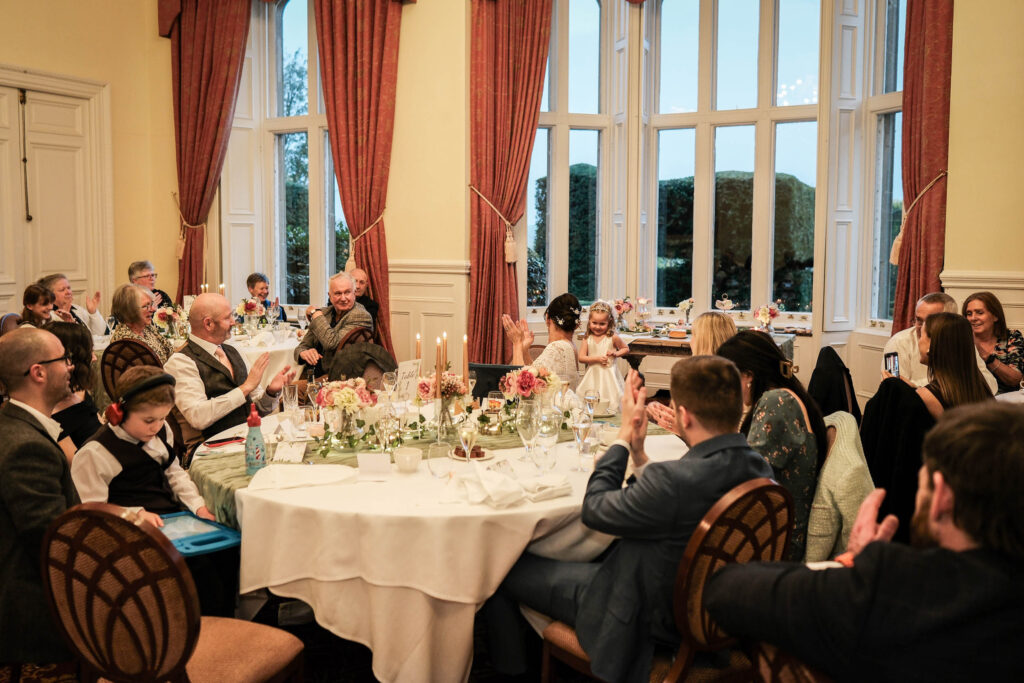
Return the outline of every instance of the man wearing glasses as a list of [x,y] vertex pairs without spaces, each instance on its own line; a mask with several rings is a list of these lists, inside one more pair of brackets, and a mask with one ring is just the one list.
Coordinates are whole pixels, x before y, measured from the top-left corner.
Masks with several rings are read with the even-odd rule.
[[62,428],[50,416],[54,406],[69,395],[70,362],[60,341],[52,334],[41,329],[21,328],[0,337],[0,382],[10,398],[0,409],[0,583],[0,680],[7,674],[14,680],[37,665],[50,672],[62,673],[72,658],[52,620],[42,584],[39,564],[43,536],[50,523],[65,510],[80,502],[70,475],[69,464],[56,440]]
[[131,262],[128,272],[130,282],[148,289],[153,292],[155,302],[157,307],[173,307],[173,301],[170,295],[155,286],[157,277],[157,273],[152,263],[147,260]]

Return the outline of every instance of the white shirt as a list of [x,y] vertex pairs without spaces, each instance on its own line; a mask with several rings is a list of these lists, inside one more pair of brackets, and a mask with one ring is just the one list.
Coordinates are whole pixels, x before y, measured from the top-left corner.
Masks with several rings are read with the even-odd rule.
[[535,367],[542,367],[558,375],[560,380],[568,382],[569,388],[575,390],[579,381],[579,374],[575,346],[570,342],[564,339],[549,343],[542,352],[532,364]]
[[[900,376],[907,378],[916,386],[923,387],[928,384],[928,369],[920,360],[917,329],[913,325],[893,335],[884,346],[883,354],[897,352],[899,361]],[[998,389],[995,377],[989,372],[980,356],[975,348],[975,354],[978,368],[990,390],[994,395]],[[884,355],[881,370],[885,371]]]
[[[122,471],[122,466],[115,456],[96,440],[87,443],[78,450],[71,463],[71,475],[82,502],[108,502],[109,483]],[[195,484],[176,459],[164,472],[171,489],[180,502],[194,513],[206,504]],[[159,464],[163,466],[170,456],[161,439],[157,436],[142,445],[142,449]],[[135,444],[141,443],[118,426],[111,426],[113,433],[120,439]],[[168,443],[173,446],[173,437],[170,427],[165,424]]]
[[[107,332],[107,325],[105,320],[99,309],[94,313],[90,314],[86,308],[78,304],[73,303],[71,308],[74,313],[87,327],[93,336],[104,336]],[[64,321],[55,311],[51,311],[51,320],[58,321]]]
[[[246,402],[246,397],[239,387],[214,398],[207,398],[205,387],[194,360],[180,352],[173,353],[164,366],[164,370],[175,378],[175,401],[176,405],[190,425],[197,430],[201,431]],[[247,397],[255,403],[260,414],[270,413],[276,406],[276,397],[271,397],[266,394],[262,386],[257,386]],[[216,357],[217,345],[191,335],[188,339],[195,343],[212,356]],[[238,352],[248,373],[249,365],[244,355]],[[235,378],[242,381],[246,378]]]
[[36,409],[16,399],[10,398],[9,402],[13,405],[20,407],[37,420],[54,442],[57,442],[59,436],[62,430],[60,424],[49,416],[45,415]]

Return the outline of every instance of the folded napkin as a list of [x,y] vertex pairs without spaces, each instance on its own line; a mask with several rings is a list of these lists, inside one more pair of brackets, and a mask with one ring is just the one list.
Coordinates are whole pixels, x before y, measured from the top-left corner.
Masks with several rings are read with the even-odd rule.
[[522,480],[519,482],[529,500],[535,502],[571,495],[572,487],[567,477],[562,474],[550,473],[540,476]]
[[249,485],[249,490],[275,490],[300,487],[332,485],[348,482],[355,479],[357,472],[354,468],[343,465],[324,464],[306,467],[294,465],[269,464],[254,475]]
[[254,337],[251,342],[251,346],[257,346],[264,347],[273,346],[275,343],[274,334],[270,331],[264,330]]
[[574,406],[574,404],[582,405],[582,401],[577,396],[572,389],[567,389],[562,395],[559,407],[564,411],[571,410]]

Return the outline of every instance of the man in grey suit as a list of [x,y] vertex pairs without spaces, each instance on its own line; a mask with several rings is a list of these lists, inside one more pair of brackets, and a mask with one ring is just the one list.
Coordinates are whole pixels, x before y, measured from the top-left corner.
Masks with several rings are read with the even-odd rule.
[[21,328],[0,337],[0,379],[10,398],[0,409],[0,575],[0,675],[5,669],[17,679],[21,665],[38,665],[68,662],[72,659],[50,614],[41,579],[40,562],[42,539],[50,523],[65,510],[80,502],[70,475],[69,463],[55,440],[62,429],[50,416],[54,406],[70,394],[68,358],[60,341],[51,333],[37,329]]
[[329,291],[330,305],[321,309],[313,310],[310,316],[309,330],[295,350],[295,360],[313,368],[322,361],[323,372],[329,371],[334,354],[339,344],[349,333],[358,328],[365,328],[372,332],[374,328],[373,319],[364,307],[356,302],[354,279],[348,273],[338,273],[332,277],[329,283]]
[[[621,537],[599,563],[557,562],[524,553],[487,606],[493,665],[510,676],[525,673],[525,655],[515,604],[519,601],[553,618],[574,626],[596,676],[609,681],[647,681],[656,642],[675,648],[680,640],[672,610],[675,576],[687,542],[704,515],[721,496],[744,481],[773,474],[769,465],[737,432],[742,410],[740,375],[734,364],[719,357],[701,356],[677,361],[671,372],[671,390],[677,428],[690,449],[683,458],[650,464],[644,450],[647,423],[644,407],[644,393],[635,370],[628,377],[622,403],[622,425],[618,438],[598,462],[583,500],[582,521],[591,529]],[[627,461],[632,459],[637,477],[623,487]]]

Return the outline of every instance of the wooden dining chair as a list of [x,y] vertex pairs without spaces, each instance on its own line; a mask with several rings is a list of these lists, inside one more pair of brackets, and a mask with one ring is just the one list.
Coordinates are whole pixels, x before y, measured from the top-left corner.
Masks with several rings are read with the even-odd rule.
[[18,327],[22,320],[21,316],[17,313],[8,313],[0,317],[0,337]]
[[755,668],[760,681],[764,683],[831,683],[832,679],[819,671],[768,643],[761,642],[754,645],[753,651]]
[[123,339],[112,342],[103,352],[100,363],[100,372],[104,388],[111,400],[115,397],[115,388],[117,380],[128,368],[139,365],[163,367],[158,358],[148,345],[133,340]]
[[272,627],[241,620],[200,616],[196,587],[184,560],[164,534],[123,508],[105,503],[87,503],[71,508],[56,519],[47,530],[43,545],[43,580],[50,607],[61,632],[80,661],[87,680],[103,679],[118,683],[194,682],[214,682],[301,681],[303,644],[291,634]]
[[[725,494],[704,516],[688,542],[678,569],[673,601],[676,626],[681,635],[681,643],[673,656],[656,655],[650,680],[671,683],[689,678],[695,652],[722,650],[737,643],[713,622],[704,607],[703,597],[706,584],[713,573],[726,564],[781,560],[787,549],[793,526],[793,502],[791,494],[772,479],[758,478],[740,484]],[[589,658],[580,645],[575,630],[563,623],[555,621],[543,631],[542,683],[551,681],[552,659],[556,659],[591,677]],[[730,666],[748,666],[743,657],[730,661]]]

